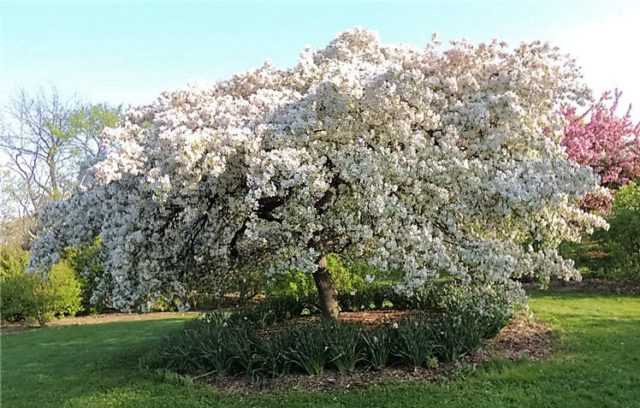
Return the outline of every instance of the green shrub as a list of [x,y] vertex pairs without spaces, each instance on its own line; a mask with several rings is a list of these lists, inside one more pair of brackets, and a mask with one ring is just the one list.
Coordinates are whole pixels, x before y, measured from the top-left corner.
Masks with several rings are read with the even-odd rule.
[[104,258],[104,254],[100,238],[97,238],[91,245],[87,245],[81,248],[67,248],[64,254],[64,258],[72,267],[81,282],[82,290],[82,305],[85,312],[91,314],[96,314],[103,313],[106,309],[106,299],[101,297],[91,298],[96,294],[99,281],[103,278],[104,272],[104,268],[103,264]]
[[497,285],[476,286],[456,285],[449,285],[444,288],[439,300],[442,311],[435,322],[434,329],[437,346],[437,353],[442,361],[455,361],[480,345],[482,340],[494,337],[506,324],[515,312],[514,298],[518,298],[510,288]]
[[265,294],[269,297],[284,297],[304,298],[312,296],[316,293],[316,289],[313,277],[311,274],[298,271],[290,271],[285,273],[277,273],[272,275],[266,279],[265,290]]
[[433,327],[433,322],[425,317],[418,318],[410,318],[398,325],[395,336],[396,340],[393,349],[393,354],[400,359],[400,362],[411,367],[420,367],[426,365],[429,359],[433,357],[436,344]]
[[364,359],[371,368],[378,370],[388,365],[394,340],[393,332],[386,326],[368,331],[363,331],[362,337],[365,348],[365,355]]
[[345,261],[335,254],[331,254],[327,256],[327,268],[331,274],[337,291],[340,293],[345,292],[350,292],[366,286],[365,277],[366,269],[364,269],[358,265],[347,265]]
[[254,363],[252,371],[248,373],[253,383],[261,384],[265,382],[268,377],[274,378],[283,376],[290,373],[294,363],[288,358],[288,353],[292,341],[293,335],[286,331],[263,338],[257,345],[256,352],[254,356]]
[[14,247],[1,246],[0,249],[0,279],[5,279],[10,276],[20,274],[25,271],[28,265],[29,255],[27,251]]
[[164,340],[158,355],[158,368],[169,368],[179,372],[212,373],[222,376],[242,374],[247,376],[255,383],[263,383],[266,379],[284,375],[295,369],[311,375],[318,375],[328,368],[334,368],[340,372],[351,372],[362,362],[375,370],[396,363],[411,367],[432,366],[439,360],[453,361],[478,346],[482,340],[495,335],[513,313],[518,294],[508,285],[480,285],[473,287],[451,283],[429,287],[411,296],[404,296],[381,286],[380,290],[362,291],[361,301],[382,304],[392,298],[397,303],[414,309],[423,308],[422,313],[392,325],[366,329],[359,324],[329,321],[296,325],[294,329],[287,327],[264,331],[264,328],[317,310],[311,299],[294,297],[270,298],[263,302],[229,310],[220,310],[204,314],[200,319],[189,323],[180,331]]
[[640,212],[640,187],[634,181],[622,187],[616,192],[615,196],[615,200],[613,204],[613,210],[614,212],[622,210],[631,211],[636,212],[636,213]]
[[[271,297],[261,302],[242,306],[237,306],[232,312],[224,312],[230,324],[247,323],[253,324],[260,328],[263,328],[276,323],[288,320],[305,315],[316,313],[318,309],[314,299],[310,298],[297,298],[290,296],[284,296],[282,297]],[[218,310],[212,312],[208,312],[203,315],[204,320],[216,319],[222,313]]]
[[[327,257],[327,268],[331,274],[336,290],[340,296],[344,296],[350,293],[355,293],[370,286],[365,280],[367,276],[374,278],[382,275],[377,271],[364,263],[348,263],[335,254],[329,254]],[[264,293],[269,297],[288,296],[300,298],[305,298],[315,296],[316,292],[316,287],[312,274],[296,271],[290,271],[290,272],[274,274],[267,279],[264,288]]]
[[615,239],[606,240],[605,247],[610,260],[604,264],[609,266],[605,269],[600,269],[597,276],[604,278],[623,279],[638,281],[640,280],[640,250],[638,246],[640,242],[637,234],[640,234],[640,219],[638,215],[632,216],[625,214],[619,214],[614,221],[610,222],[612,234],[616,234]]
[[375,310],[390,309],[395,309],[400,310],[418,307],[417,297],[413,296],[409,297],[396,291],[391,285],[375,285],[348,292],[344,292],[338,293],[338,301],[342,310],[347,311]]
[[640,188],[634,182],[618,189],[613,206],[613,216],[608,219],[610,230],[598,232],[604,244],[612,275],[619,278],[640,279]]
[[74,315],[82,309],[81,302],[81,285],[70,265],[64,260],[54,265],[46,276],[37,272],[31,274],[25,273],[28,260],[28,252],[17,249],[3,248],[0,252],[0,276],[2,287],[0,302],[3,317],[6,321],[31,323],[37,322],[43,327],[51,318],[67,315]]
[[1,285],[0,296],[0,303],[2,314],[2,319],[11,322],[26,321],[29,313],[25,305],[29,304],[32,296],[32,289],[33,283],[31,277],[25,273],[28,263],[28,252],[17,248],[3,247],[0,250],[0,281]]
[[329,357],[330,361],[336,368],[341,373],[353,371],[358,363],[364,360],[365,354],[364,344],[362,342],[363,327],[357,324],[347,324],[339,322],[324,322],[323,326],[324,336],[327,340],[329,352]]
[[329,359],[328,347],[325,335],[325,331],[321,325],[310,325],[297,328],[291,333],[290,340],[290,345],[284,354],[286,359],[294,365],[300,368],[310,375],[318,375],[322,373]]
[[290,296],[284,296],[282,297],[275,297],[269,298],[262,302],[243,308],[237,313],[238,319],[246,320],[254,323],[259,327],[265,327],[275,323],[284,321],[299,317],[306,311],[309,314],[318,310],[314,299],[306,298],[297,298]]
[[640,280],[640,188],[635,182],[622,187],[616,192],[612,210],[607,219],[610,226],[608,230],[597,230],[591,237],[586,237],[582,243],[563,243],[561,250],[562,255],[575,261],[579,270],[586,276],[608,279]]

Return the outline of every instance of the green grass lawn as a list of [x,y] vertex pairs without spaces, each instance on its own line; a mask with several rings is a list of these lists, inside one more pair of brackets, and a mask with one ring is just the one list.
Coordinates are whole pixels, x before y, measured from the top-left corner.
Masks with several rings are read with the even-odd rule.
[[429,407],[434,406],[469,407],[640,407],[640,297],[567,293],[538,293],[530,300],[531,307],[538,317],[551,323],[556,335],[556,354],[549,360],[541,362],[521,362],[494,361],[485,368],[466,373],[442,384],[389,385],[365,390],[324,393],[307,393],[299,391],[275,395],[227,395],[216,393],[207,387],[162,379],[159,375],[138,369],[138,360],[164,334],[179,327],[184,320],[176,319],[48,328],[29,332],[5,335],[1,339],[1,397],[2,407],[280,407]]

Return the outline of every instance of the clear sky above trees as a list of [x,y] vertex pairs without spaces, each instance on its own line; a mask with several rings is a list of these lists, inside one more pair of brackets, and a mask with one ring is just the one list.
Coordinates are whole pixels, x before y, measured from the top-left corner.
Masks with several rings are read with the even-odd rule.
[[640,67],[635,54],[629,51],[635,38],[640,38],[640,3],[633,1],[454,1],[390,2],[215,1],[105,0],[82,1],[24,0],[4,0],[0,6],[1,53],[0,58],[0,102],[4,102],[14,89],[54,85],[63,93],[76,92],[94,102],[136,104],[149,102],[163,90],[181,88],[192,79],[223,79],[236,72],[256,68],[268,57],[278,66],[290,66],[306,43],[317,49],[342,30],[358,25],[378,31],[383,41],[390,43],[401,42],[417,45],[427,44],[432,32],[437,32],[443,40],[465,37],[472,41],[482,41],[497,37],[516,45],[522,40],[542,39],[549,40],[578,57],[590,84],[596,93],[616,87],[624,90],[623,102],[640,101],[640,83],[634,79]]

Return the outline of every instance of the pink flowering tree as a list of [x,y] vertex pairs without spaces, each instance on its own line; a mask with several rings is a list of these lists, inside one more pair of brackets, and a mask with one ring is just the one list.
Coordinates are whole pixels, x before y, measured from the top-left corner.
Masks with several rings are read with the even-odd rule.
[[[630,116],[631,104],[623,116],[617,114],[621,93],[617,90],[612,93],[606,91],[597,102],[582,114],[577,114],[576,108],[568,108],[563,112],[569,124],[565,127],[565,138],[562,143],[566,148],[570,158],[583,165],[591,167],[600,177],[601,185],[609,189],[615,189],[630,182],[640,176],[640,123],[634,124]],[[594,193],[587,195],[580,205],[585,209],[607,212],[611,205],[611,195]]]

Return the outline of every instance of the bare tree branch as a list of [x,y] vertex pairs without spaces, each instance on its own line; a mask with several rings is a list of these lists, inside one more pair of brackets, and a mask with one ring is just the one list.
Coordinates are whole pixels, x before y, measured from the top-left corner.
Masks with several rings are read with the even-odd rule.
[[66,197],[78,186],[79,181],[90,165],[96,162],[105,152],[100,140],[103,129],[107,126],[115,126],[121,117],[121,108],[103,104],[97,105],[84,104],[77,97],[63,98],[54,88],[46,92],[42,90],[34,94],[30,94],[23,90],[19,91],[8,106],[0,110],[0,162],[8,172],[3,173],[0,182],[0,193],[3,199],[12,202],[10,206],[20,219],[35,219],[37,213],[50,201]]

